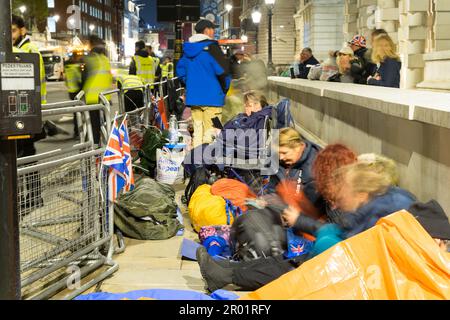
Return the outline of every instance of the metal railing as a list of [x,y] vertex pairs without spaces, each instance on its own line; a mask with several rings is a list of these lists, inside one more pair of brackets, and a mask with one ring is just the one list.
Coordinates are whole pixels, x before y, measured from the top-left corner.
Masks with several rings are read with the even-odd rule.
[[[164,99],[164,103],[167,107],[169,95],[164,93],[164,87],[171,80],[164,80],[155,83],[132,87],[124,87],[120,89],[116,89],[103,92],[100,95],[100,100],[106,107],[109,111],[111,108],[110,100],[106,96],[118,95],[119,109],[117,117],[117,121],[121,121],[125,115],[127,115],[128,123],[128,131],[131,141],[130,140],[131,154],[133,159],[137,159],[137,153],[141,146],[139,142],[143,142],[143,137],[146,129],[150,128],[152,120],[154,104],[160,99]],[[143,107],[127,112],[125,109],[125,92],[130,90],[143,90]],[[117,239],[117,243],[115,247],[115,254],[119,254],[125,251],[125,242],[122,234],[118,229],[116,235]],[[180,86],[176,90],[177,95],[181,95],[184,90],[184,88]],[[110,213],[114,211],[113,204],[109,204]],[[177,78],[173,78],[172,81],[176,82]],[[138,143],[135,143],[135,136]],[[110,119],[111,123],[114,119]]]
[[[107,172],[101,168],[102,159],[112,126],[111,105],[106,96],[117,94],[119,99],[119,118],[128,115],[130,135],[134,133],[141,134],[150,126],[152,109],[156,99],[169,99],[163,93],[163,85],[168,81],[164,81],[135,88],[125,88],[103,92],[99,97],[101,104],[87,105],[82,101],[85,92],[80,92],[74,101],[67,101],[42,105],[42,120],[49,120],[53,117],[68,115],[76,117],[80,140],[72,146],[59,148],[31,156],[18,159],[18,210],[20,234],[20,263],[22,299],[48,299],[67,288],[62,299],[71,299],[108,277],[118,270],[118,264],[112,259],[113,255],[125,251],[125,245],[122,234],[117,234],[118,244],[114,244],[114,217],[113,204],[106,199],[107,185]],[[125,113],[124,102],[124,91],[142,88],[144,95],[144,107]],[[100,145],[95,145],[90,111],[100,112]],[[108,267],[83,285],[81,280],[87,275],[104,266]],[[177,88],[178,94],[184,88]]]
[[[104,105],[86,105],[82,102],[77,100],[43,105],[42,116],[44,120],[54,116],[76,114],[80,132],[80,142],[70,147],[62,148],[28,157],[18,159],[18,208],[20,235],[20,263],[22,299],[48,299],[64,289],[69,291],[62,299],[71,299],[112,274],[118,269],[118,264],[113,261],[113,216],[106,203],[106,173],[100,171],[102,156],[105,150],[94,145],[89,111],[100,111],[103,115],[102,131],[106,140],[110,122],[109,111]],[[104,265],[109,267],[86,284],[81,285],[81,278]]]

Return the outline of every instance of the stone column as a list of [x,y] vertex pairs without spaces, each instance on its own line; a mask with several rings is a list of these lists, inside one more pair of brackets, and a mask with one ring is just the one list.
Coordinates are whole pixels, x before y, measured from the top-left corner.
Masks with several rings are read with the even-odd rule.
[[429,0],[399,0],[400,20],[399,37],[400,43],[399,50],[403,61],[402,72],[402,88],[415,88],[417,84],[423,80],[424,68],[423,54],[425,53],[426,42],[428,31],[426,26],[427,22],[427,15],[430,5]]
[[344,39],[345,41],[349,41],[353,36],[354,35],[358,33],[357,22],[359,17],[357,4],[357,0],[346,0],[344,4],[344,26],[343,24]]
[[450,0],[434,0],[434,9],[435,13],[434,30],[435,42],[434,47],[435,51],[439,51],[450,50]]

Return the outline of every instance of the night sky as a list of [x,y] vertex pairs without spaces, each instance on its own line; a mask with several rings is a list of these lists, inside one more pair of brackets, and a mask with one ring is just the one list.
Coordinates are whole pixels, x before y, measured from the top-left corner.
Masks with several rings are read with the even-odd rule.
[[141,16],[145,21],[148,24],[152,25],[156,25],[157,24],[156,17],[156,0],[141,0],[135,2],[139,3],[146,4],[146,5],[141,12]]

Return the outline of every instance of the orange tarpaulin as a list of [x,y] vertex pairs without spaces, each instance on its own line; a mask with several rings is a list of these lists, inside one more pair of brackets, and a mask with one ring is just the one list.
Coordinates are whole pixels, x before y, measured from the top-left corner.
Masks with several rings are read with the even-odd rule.
[[405,299],[450,299],[450,254],[443,251],[422,227],[412,215],[405,211],[401,211],[381,219],[373,228],[340,243],[269,284],[241,298],[242,300],[309,299],[317,300],[346,299],[368,300]]

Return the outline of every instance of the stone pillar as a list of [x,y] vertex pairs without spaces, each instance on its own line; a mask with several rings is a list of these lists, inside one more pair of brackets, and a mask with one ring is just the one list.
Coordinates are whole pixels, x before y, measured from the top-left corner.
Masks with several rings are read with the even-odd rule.
[[434,30],[435,42],[434,47],[435,51],[439,51],[450,50],[450,0],[434,0],[434,8],[435,14],[434,27],[433,25]]
[[401,79],[402,77],[401,86],[403,88],[415,88],[417,84],[423,80],[424,69],[425,65],[423,59],[423,55],[425,52],[426,42],[428,31],[426,24],[427,22],[427,15],[430,5],[429,0],[399,0],[400,20],[399,37],[400,43],[399,50],[403,62]]
[[359,18],[357,3],[357,0],[346,0],[344,6],[344,26],[343,24],[344,40],[346,41],[350,41],[353,36],[354,35],[358,33],[357,22]]

